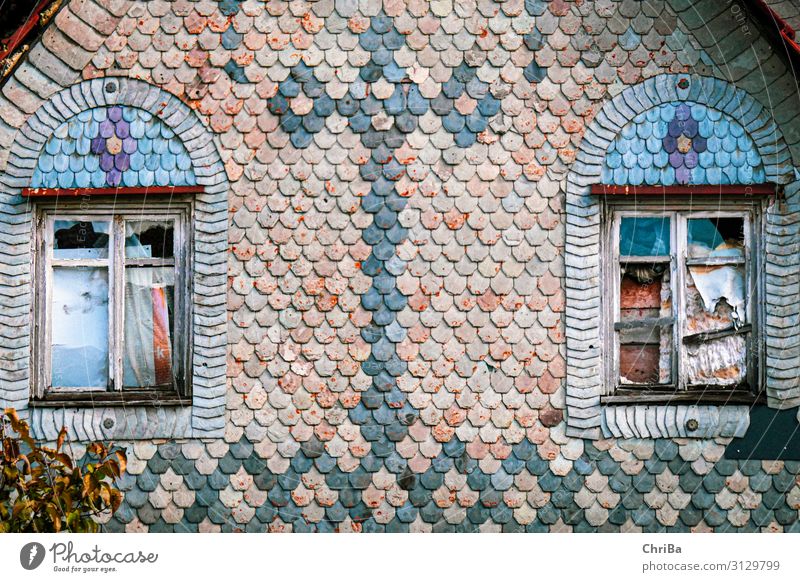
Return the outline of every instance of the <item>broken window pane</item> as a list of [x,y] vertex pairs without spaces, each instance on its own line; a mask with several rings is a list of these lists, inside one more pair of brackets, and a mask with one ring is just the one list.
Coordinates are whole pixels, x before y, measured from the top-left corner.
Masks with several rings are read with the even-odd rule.
[[744,232],[744,219],[740,217],[717,217],[713,218],[690,219],[687,221],[688,239],[688,258],[723,257],[744,258],[745,237]]
[[664,256],[670,254],[670,217],[623,217],[620,223],[620,256]]
[[126,221],[126,228],[125,251],[126,258],[173,258],[174,225],[172,220],[140,220],[138,221]]
[[[619,385],[657,388],[659,384],[678,389],[714,387],[718,389],[740,387],[747,383],[751,365],[750,342],[756,326],[751,327],[749,275],[749,233],[753,226],[744,210],[737,216],[714,216],[704,210],[695,210],[690,206],[670,213],[669,207],[664,209],[664,216],[644,215],[631,216],[636,207],[621,211],[628,215],[618,217],[619,230],[620,284],[618,299],[619,311],[614,327],[619,353]],[[678,239],[670,239],[673,225],[682,233],[685,224],[686,233]],[[675,226],[669,222],[672,214],[681,221]],[[670,280],[678,264],[680,277]],[[670,289],[675,282],[681,282],[682,289]]]
[[174,321],[174,268],[127,267],[125,271],[126,284],[125,291],[123,387],[133,389],[151,386],[171,386],[173,378],[172,365]]
[[51,371],[51,386],[59,387],[107,388],[109,374],[108,339],[109,322],[108,313],[109,298],[108,271],[104,268],[77,267],[73,268],[57,268],[53,268],[51,322]]
[[622,265],[620,297],[619,331],[620,353],[620,384],[668,384],[672,382],[672,301],[671,297],[669,263],[627,263]]
[[53,258],[58,259],[104,259],[108,257],[109,234],[109,221],[88,221],[54,220],[53,249]]
[[684,349],[684,367],[687,386],[735,386],[741,384],[746,376],[746,363],[747,351],[745,335],[730,335],[713,339],[693,338],[694,334],[735,330],[746,323],[746,308],[744,264],[732,265],[691,265],[687,267],[686,286],[686,315],[684,326],[686,337]]
[[668,326],[639,330],[626,330],[620,331],[620,384],[671,384],[672,329]]
[[745,268],[743,264],[715,266],[695,265],[687,266],[686,289],[686,319],[684,328],[688,334],[722,330],[746,324]]
[[684,349],[685,356],[684,366],[688,386],[735,386],[741,384],[746,378],[746,343],[744,335],[731,335],[725,337],[695,344],[687,344]]

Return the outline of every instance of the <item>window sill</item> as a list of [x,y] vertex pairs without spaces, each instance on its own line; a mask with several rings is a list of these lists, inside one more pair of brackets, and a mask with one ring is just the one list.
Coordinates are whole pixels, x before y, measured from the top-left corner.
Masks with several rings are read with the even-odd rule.
[[53,393],[37,399],[31,399],[30,403],[33,408],[73,407],[114,406],[150,406],[155,407],[174,406],[189,407],[192,403],[191,397],[185,397],[173,392],[161,392],[132,391],[126,392],[67,393]]
[[603,406],[646,404],[711,404],[715,405],[736,404],[751,404],[767,402],[763,392],[757,395],[741,389],[734,390],[705,389],[680,392],[674,392],[622,389],[618,389],[613,395],[601,396],[600,401]]

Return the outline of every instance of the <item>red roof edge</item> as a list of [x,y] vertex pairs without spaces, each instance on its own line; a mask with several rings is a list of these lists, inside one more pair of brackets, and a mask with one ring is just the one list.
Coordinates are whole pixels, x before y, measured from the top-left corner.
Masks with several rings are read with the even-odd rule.
[[40,0],[34,8],[28,18],[16,32],[12,36],[7,39],[1,39],[6,48],[0,47],[0,62],[14,52],[24,41],[32,30],[36,27],[39,22],[40,16],[42,12],[53,0]]
[[796,36],[796,30],[774,10],[769,6],[765,0],[749,0],[748,3],[754,16],[761,24],[767,28],[769,32],[776,36],[776,40],[780,40],[786,47],[790,57],[800,60],[800,44],[795,40]]
[[195,194],[204,192],[204,186],[151,186],[149,187],[119,187],[97,188],[71,188],[67,189],[57,188],[24,188],[21,193],[22,197],[31,198],[72,197],[97,196],[131,196],[164,195]]
[[747,185],[676,185],[666,186],[593,184],[590,188],[590,194],[616,197],[633,196],[683,196],[687,197],[696,195],[728,197],[739,196],[770,196],[779,193],[779,188],[776,184],[769,182],[768,183]]

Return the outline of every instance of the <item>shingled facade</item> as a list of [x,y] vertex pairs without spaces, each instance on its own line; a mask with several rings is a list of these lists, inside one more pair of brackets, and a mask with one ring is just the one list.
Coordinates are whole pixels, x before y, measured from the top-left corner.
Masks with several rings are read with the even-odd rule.
[[[458,0],[176,1],[66,0],[5,76],[0,91],[0,400],[27,415],[38,437],[51,440],[64,425],[79,456],[90,439],[108,439],[129,449],[123,506],[103,527],[110,532],[293,531],[297,532],[800,531],[800,441],[797,436],[800,397],[800,119],[793,23],[800,21],[797,2]],[[133,305],[131,270],[147,270],[145,328],[149,362],[136,362],[127,307],[109,308],[94,336],[110,392],[75,397],[86,374],[58,364],[52,309],[59,279],[68,267],[93,286],[79,298],[84,313],[118,299]],[[636,216],[671,221],[648,252],[623,252],[614,240]],[[704,246],[692,229],[697,216],[735,234]],[[640,325],[632,319],[654,321],[663,339],[623,339]],[[726,322],[730,326],[684,329],[683,301],[704,324]],[[92,249],[70,239],[74,225],[91,222]],[[165,228],[175,235],[163,249],[146,234]],[[163,383],[165,366],[176,393],[143,390]],[[169,322],[158,319],[158,303],[170,301]],[[715,271],[728,278],[708,285],[701,278]],[[138,231],[134,215],[150,217]]]

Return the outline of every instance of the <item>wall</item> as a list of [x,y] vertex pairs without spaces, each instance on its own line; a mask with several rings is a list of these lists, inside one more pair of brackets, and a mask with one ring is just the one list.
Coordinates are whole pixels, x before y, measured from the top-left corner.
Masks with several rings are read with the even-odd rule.
[[[175,95],[194,109],[212,133],[229,181],[228,372],[224,438],[132,442],[124,507],[106,526],[109,530],[148,531],[589,531],[796,530],[800,500],[797,461],[725,460],[726,439],[583,439],[566,436],[565,263],[564,183],[588,126],[606,102],[627,87],[668,72],[728,78],[720,60],[714,61],[689,32],[683,3],[595,2],[450,1],[174,2],[121,3],[72,0],[3,92],[2,144],[18,139],[14,129],[63,83],[115,74],[139,78]],[[790,146],[796,133],[792,120],[781,120]],[[765,86],[785,70],[763,73]]]

